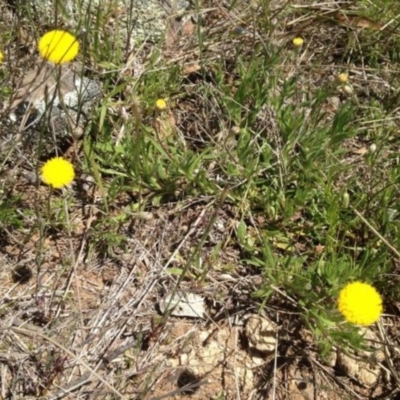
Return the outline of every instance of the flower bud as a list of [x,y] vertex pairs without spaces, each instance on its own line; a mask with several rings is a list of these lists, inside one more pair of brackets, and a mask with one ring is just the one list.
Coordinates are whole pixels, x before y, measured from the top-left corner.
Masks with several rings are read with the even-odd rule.
[[342,73],[338,75],[338,78],[339,82],[344,83],[346,83],[348,80],[348,74],[346,73]]
[[369,149],[369,153],[372,154],[376,152],[377,148],[376,144],[374,143],[370,145]]
[[293,39],[293,44],[295,47],[299,47],[303,45],[304,41],[305,40],[300,37],[297,37]]
[[349,206],[349,202],[350,200],[348,192],[347,191],[343,193],[342,200],[342,205],[345,209],[346,208]]
[[166,109],[167,105],[165,100],[163,99],[157,99],[155,103],[156,108],[160,111],[162,111]]

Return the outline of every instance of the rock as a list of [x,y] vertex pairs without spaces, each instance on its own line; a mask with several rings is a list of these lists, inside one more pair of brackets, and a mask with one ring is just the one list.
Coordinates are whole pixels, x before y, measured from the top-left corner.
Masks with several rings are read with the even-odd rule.
[[24,76],[10,100],[10,120],[19,125],[17,130],[21,133],[31,131],[25,134],[36,136],[33,130],[42,128],[55,139],[72,135],[76,137],[83,133],[83,127],[88,120],[87,113],[102,93],[101,85],[97,82],[85,77],[80,73],[73,71],[69,65],[58,66],[42,62]]
[[371,352],[365,351],[352,352],[347,354],[341,351],[337,351],[337,357],[336,366],[348,376],[354,379],[361,384],[368,387],[374,386],[377,382],[381,372],[381,369],[379,364],[384,358],[384,352],[380,347],[376,347],[376,343],[379,343],[379,339],[375,333],[375,332],[367,328],[363,328],[362,330],[365,339],[370,340],[375,346],[376,350]]
[[81,28],[83,24],[90,18],[93,22],[94,27],[99,10],[101,15],[109,24],[115,26],[111,33],[120,35],[115,39],[134,44],[143,42],[145,40],[157,41],[164,36],[168,17],[171,16],[179,18],[184,14],[190,3],[185,0],[133,0],[90,0],[82,0],[78,1],[72,0],[57,1],[51,0],[31,0],[30,5],[26,5],[30,10],[32,15],[40,15],[41,19],[50,22],[54,25],[54,15],[58,16],[59,21],[66,23],[73,29]]
[[337,360],[337,367],[341,369],[346,375],[354,379],[361,384],[369,387],[375,385],[378,379],[380,372],[379,366],[374,366],[369,363],[362,360],[353,356],[350,356],[343,353],[339,353]]
[[249,342],[250,349],[256,350],[260,352],[272,352],[275,350],[277,343],[276,337],[277,327],[273,322],[266,318],[258,315],[252,315],[248,320],[245,329],[245,334]]
[[185,293],[181,291],[177,291],[177,292],[169,294],[160,302],[160,309],[163,314],[167,312],[174,316],[186,317],[199,318],[204,318],[206,314],[205,306],[204,297],[197,294],[191,293]]

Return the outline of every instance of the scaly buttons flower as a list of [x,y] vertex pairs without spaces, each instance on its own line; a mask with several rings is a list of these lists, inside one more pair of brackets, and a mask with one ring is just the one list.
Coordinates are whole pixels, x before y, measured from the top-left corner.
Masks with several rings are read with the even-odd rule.
[[166,109],[167,105],[165,100],[160,98],[161,99],[157,99],[155,103],[157,109],[161,111]]
[[344,83],[346,83],[348,80],[348,74],[346,73],[342,73],[338,75],[338,78],[339,82]]
[[305,40],[300,37],[297,37],[293,39],[293,44],[295,47],[299,47],[303,45],[304,41]]
[[4,58],[4,56],[1,50],[0,51],[0,62],[1,64]]
[[41,177],[44,182],[54,188],[61,188],[68,185],[74,180],[75,174],[73,166],[70,162],[66,160],[61,157],[56,157],[47,161],[43,166],[41,170]]
[[66,63],[72,61],[76,57],[79,52],[79,43],[76,37],[70,33],[66,31],[60,30],[53,30],[44,34],[40,39],[38,45],[38,49],[41,56],[45,59],[54,63],[59,64]]
[[347,284],[340,292],[337,305],[340,312],[347,321],[356,325],[365,326],[370,325],[379,320],[383,308],[382,305],[382,298],[375,288],[366,283],[357,281]]

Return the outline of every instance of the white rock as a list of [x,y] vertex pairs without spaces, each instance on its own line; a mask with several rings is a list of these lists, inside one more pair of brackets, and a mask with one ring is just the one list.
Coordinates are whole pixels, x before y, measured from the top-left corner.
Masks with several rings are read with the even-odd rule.
[[52,132],[57,133],[66,130],[69,124],[77,125],[85,118],[85,113],[94,102],[95,100],[100,98],[102,91],[101,85],[97,82],[82,76],[72,70],[69,65],[56,66],[50,63],[41,62],[35,65],[33,69],[27,72],[19,84],[15,93],[10,100],[10,112],[9,117],[11,121],[20,123],[20,130],[22,131],[36,125],[47,111],[50,117]]
[[186,317],[199,318],[204,318],[206,314],[204,298],[200,295],[192,293],[186,293],[179,291],[174,293],[168,294],[160,303],[160,309],[162,313],[170,312],[174,316]]
[[354,379],[363,385],[369,387],[374,386],[378,380],[382,369],[378,363],[384,359],[384,352],[380,347],[376,347],[376,343],[379,343],[379,339],[375,333],[375,332],[367,328],[363,328],[364,338],[371,341],[371,343],[375,343],[376,350],[372,352],[363,351],[353,352],[350,355],[338,350],[336,367],[342,370],[348,376]]
[[245,329],[245,334],[248,339],[250,348],[262,352],[272,352],[275,350],[277,343],[276,336],[277,328],[276,324],[264,317],[257,315],[252,315],[248,320]]

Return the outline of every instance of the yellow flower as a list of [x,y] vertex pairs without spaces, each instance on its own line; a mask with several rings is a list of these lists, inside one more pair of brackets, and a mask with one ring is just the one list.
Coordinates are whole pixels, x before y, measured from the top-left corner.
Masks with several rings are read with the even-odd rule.
[[40,39],[38,45],[38,50],[41,56],[45,59],[54,63],[59,64],[65,63],[71,61],[76,57],[79,52],[79,43],[76,37],[70,33],[66,31],[60,30],[53,30],[44,34]]
[[366,283],[357,281],[346,285],[340,292],[337,305],[339,311],[347,321],[356,325],[366,326],[370,325],[379,320],[381,314],[383,309],[382,304],[382,298],[375,288]]
[[348,74],[346,73],[342,73],[338,75],[338,80],[342,83],[346,83],[348,80]]
[[156,99],[155,105],[157,109],[161,111],[166,109],[167,105],[165,100],[163,99],[158,99],[157,101]]
[[304,41],[301,37],[297,37],[293,39],[293,44],[295,47],[299,47],[303,45]]
[[0,49],[0,62],[1,64],[4,58],[4,56],[2,52],[1,51]]
[[47,161],[43,166],[41,170],[41,177],[44,182],[54,188],[61,188],[65,186],[70,184],[73,180],[75,176],[73,165],[68,161],[60,157],[56,157]]

